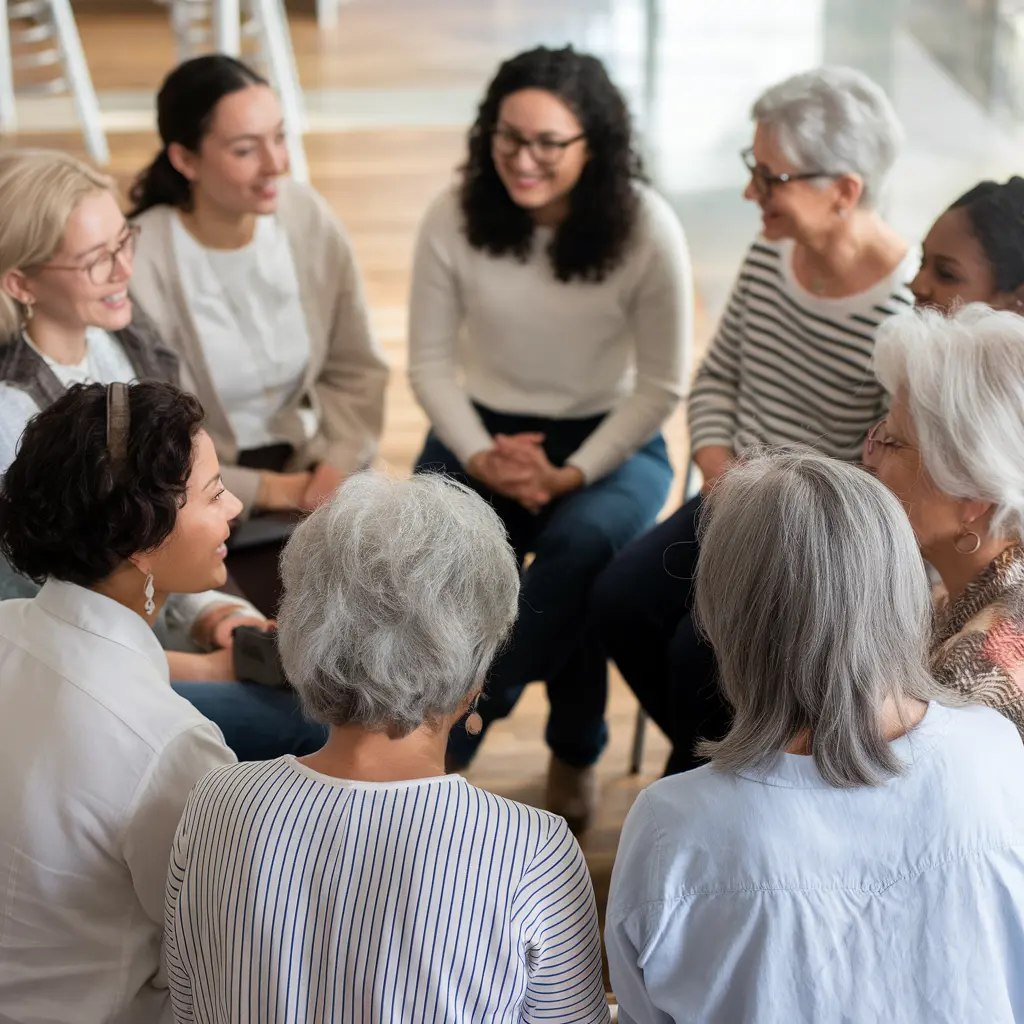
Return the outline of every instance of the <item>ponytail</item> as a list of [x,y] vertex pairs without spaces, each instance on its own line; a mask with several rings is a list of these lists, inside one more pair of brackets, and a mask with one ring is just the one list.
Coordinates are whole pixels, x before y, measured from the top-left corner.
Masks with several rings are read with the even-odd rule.
[[191,204],[191,189],[189,181],[172,165],[166,145],[161,150],[151,164],[139,174],[132,186],[129,195],[132,205],[128,218],[134,218],[152,207],[166,205],[188,210]]

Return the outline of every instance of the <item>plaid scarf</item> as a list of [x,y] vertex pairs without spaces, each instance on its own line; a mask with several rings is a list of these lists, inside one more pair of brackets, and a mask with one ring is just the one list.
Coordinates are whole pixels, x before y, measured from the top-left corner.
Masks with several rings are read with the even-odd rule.
[[1013,721],[1024,735],[1024,546],[1016,545],[1007,549],[974,578],[955,602],[945,598],[936,609],[936,624],[931,651],[931,671],[940,683],[998,711]]

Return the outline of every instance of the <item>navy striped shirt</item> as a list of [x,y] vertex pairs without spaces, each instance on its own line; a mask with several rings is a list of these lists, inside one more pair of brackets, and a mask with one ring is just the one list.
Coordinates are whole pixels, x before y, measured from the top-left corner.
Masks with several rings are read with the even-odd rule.
[[851,462],[859,461],[866,432],[885,415],[889,399],[871,371],[876,329],[883,320],[912,306],[913,298],[907,284],[916,271],[916,256],[910,256],[887,278],[865,292],[842,298],[818,297],[806,291],[793,277],[791,266],[793,242],[758,240],[750,249],[717,332],[699,370],[689,400],[689,425],[692,451],[716,444],[738,451],[750,444],[782,445],[800,443],[811,445],[832,457]]
[[207,774],[190,797],[172,851],[166,906],[167,973],[176,1020],[206,1024],[339,1021],[348,1024],[408,1022],[604,1022],[609,1019],[602,979],[600,940],[592,884],[580,848],[561,818],[482,791],[456,776],[383,784],[352,782],[322,776],[288,756],[275,761],[241,764]]

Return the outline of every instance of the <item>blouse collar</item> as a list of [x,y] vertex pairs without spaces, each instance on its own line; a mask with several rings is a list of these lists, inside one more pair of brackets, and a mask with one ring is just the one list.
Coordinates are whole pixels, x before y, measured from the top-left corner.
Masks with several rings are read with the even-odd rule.
[[1017,544],[1006,549],[970,581],[962,593],[954,601],[948,601],[937,609],[936,628],[933,640],[933,648],[962,630],[967,623],[985,607],[999,601],[1007,591],[1018,591],[1024,584],[1024,546]]
[[163,681],[169,685],[169,668],[166,655],[150,626],[135,612],[106,596],[78,585],[50,578],[46,581],[35,599],[38,605],[49,614],[73,627],[124,647],[148,659]]

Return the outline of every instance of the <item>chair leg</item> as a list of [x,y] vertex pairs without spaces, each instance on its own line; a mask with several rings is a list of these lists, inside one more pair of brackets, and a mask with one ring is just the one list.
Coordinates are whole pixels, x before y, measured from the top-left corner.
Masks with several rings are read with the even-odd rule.
[[66,78],[73,96],[89,155],[97,163],[103,165],[109,163],[110,156],[107,141],[103,130],[100,109],[69,0],[49,0],[52,15],[63,60]]
[[212,0],[212,22],[214,51],[238,58],[241,52],[241,17],[240,0]]
[[339,18],[339,12],[342,0],[317,0],[316,8],[318,28],[322,30],[331,29],[336,26]]
[[16,128],[16,112],[14,92],[13,63],[7,5],[7,0],[0,0],[0,133],[13,133]]
[[277,88],[282,105],[292,176],[296,181],[309,182],[309,173],[302,137],[306,129],[306,118],[302,98],[302,93],[283,0],[253,0],[253,5],[261,31],[263,46],[272,79]]
[[648,716],[642,707],[637,710],[631,751],[629,771],[633,775],[639,774],[642,767],[646,727]]

